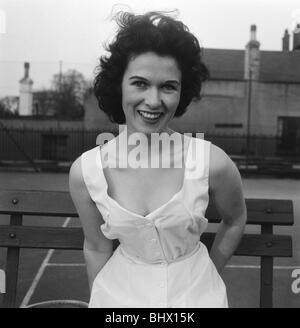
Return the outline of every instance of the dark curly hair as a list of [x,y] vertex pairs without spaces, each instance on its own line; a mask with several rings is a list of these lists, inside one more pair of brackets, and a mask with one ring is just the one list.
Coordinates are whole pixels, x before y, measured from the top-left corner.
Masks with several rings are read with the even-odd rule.
[[108,45],[107,49],[110,53],[110,56],[102,56],[94,82],[94,92],[97,99],[100,109],[104,111],[112,122],[120,124],[125,124],[125,116],[122,107],[122,98],[121,85],[124,73],[130,59],[134,56],[147,52],[153,52],[161,56],[169,56],[174,58],[177,62],[182,73],[180,101],[174,117],[179,117],[185,112],[187,107],[194,98],[200,99],[201,84],[208,78],[208,70],[201,60],[201,51],[198,40],[196,38],[183,23],[170,17],[158,12],[151,12],[141,15],[136,15],[126,12],[121,12],[115,17],[119,28],[116,37],[112,43]]

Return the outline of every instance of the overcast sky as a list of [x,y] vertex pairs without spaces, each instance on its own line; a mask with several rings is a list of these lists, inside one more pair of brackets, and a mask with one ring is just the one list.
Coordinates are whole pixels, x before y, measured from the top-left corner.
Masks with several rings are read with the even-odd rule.
[[18,81],[24,75],[23,62],[30,61],[30,75],[34,82],[33,86],[35,90],[45,87],[49,87],[51,78],[54,74],[59,72],[59,61],[62,61],[63,72],[72,67],[83,73],[86,78],[91,78],[99,57],[103,52],[103,43],[113,37],[115,29],[115,25],[111,18],[118,10],[130,10],[136,13],[142,13],[149,10],[178,10],[177,17],[183,21],[198,38],[202,47],[209,48],[244,49],[249,39],[251,24],[257,24],[257,38],[261,45],[261,50],[281,50],[282,36],[286,28],[291,33],[295,26],[297,21],[300,22],[300,0],[122,0],[118,1],[110,0],[0,0],[0,97],[7,95],[18,95],[19,86]]

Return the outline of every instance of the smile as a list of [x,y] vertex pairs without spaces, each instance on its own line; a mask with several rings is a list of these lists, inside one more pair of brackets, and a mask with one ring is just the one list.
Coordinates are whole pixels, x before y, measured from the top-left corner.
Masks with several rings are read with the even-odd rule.
[[155,120],[157,119],[162,115],[164,114],[160,112],[161,113],[155,113],[155,114],[144,111],[137,110],[140,115],[145,118]]

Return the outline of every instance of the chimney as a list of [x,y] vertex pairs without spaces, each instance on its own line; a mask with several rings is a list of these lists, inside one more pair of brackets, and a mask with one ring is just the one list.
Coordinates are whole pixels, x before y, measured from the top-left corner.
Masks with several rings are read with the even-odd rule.
[[25,116],[32,115],[32,105],[33,99],[32,88],[33,82],[31,78],[29,76],[29,69],[30,65],[27,61],[24,64],[24,76],[19,82],[20,86],[19,107],[19,115],[23,115]]
[[30,64],[27,62],[24,63],[25,73],[24,78],[28,78],[29,76],[29,70]]
[[289,48],[290,36],[287,29],[285,29],[285,31],[284,35],[282,39],[282,51],[289,51]]
[[260,52],[259,50],[260,44],[256,39],[256,25],[251,25],[250,30],[250,41],[247,43],[245,51],[244,79],[249,79],[250,77],[250,70],[251,72],[251,79],[256,80],[260,79],[259,78],[260,56]]
[[298,50],[300,50],[300,26],[299,22],[296,26],[294,31],[293,32],[293,51]]

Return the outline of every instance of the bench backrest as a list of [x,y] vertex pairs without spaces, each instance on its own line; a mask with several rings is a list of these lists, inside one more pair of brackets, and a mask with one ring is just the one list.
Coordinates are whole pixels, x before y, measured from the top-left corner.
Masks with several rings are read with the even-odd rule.
[[[10,215],[10,221],[8,225],[1,225],[0,219],[0,247],[7,247],[6,270],[6,293],[3,299],[3,307],[15,307],[20,248],[33,248],[79,250],[83,247],[84,236],[81,228],[33,226],[22,226],[24,215],[52,217],[79,217],[68,192],[50,191],[4,190],[0,190],[0,215]],[[273,257],[292,257],[292,238],[288,235],[273,235],[273,225],[279,225],[288,226],[293,224],[293,204],[291,200],[253,199],[246,199],[248,220],[246,224],[261,225],[261,234],[244,234],[235,254],[241,256],[257,256],[261,257],[260,294],[260,307],[272,307],[273,273]],[[213,204],[209,204],[206,214],[209,221],[215,223],[220,222],[220,217]],[[215,233],[204,233],[200,239],[210,250]],[[115,241],[115,248],[119,242]]]

